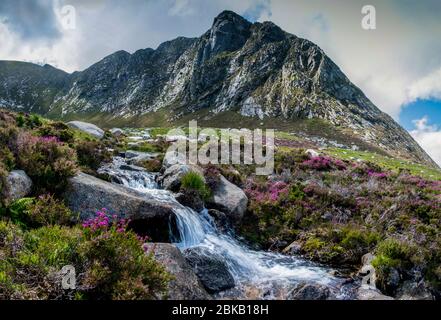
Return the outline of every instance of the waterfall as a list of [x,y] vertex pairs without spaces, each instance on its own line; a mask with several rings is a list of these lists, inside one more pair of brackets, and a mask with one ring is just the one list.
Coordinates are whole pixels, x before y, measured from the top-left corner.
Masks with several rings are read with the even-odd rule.
[[[145,171],[134,171],[122,169],[124,163],[124,159],[116,157],[111,165],[106,166],[100,169],[102,173],[110,174],[114,183],[119,183],[142,192],[150,194],[158,200],[173,204],[173,208],[176,218],[176,225],[179,236],[174,235],[170,227],[171,240],[182,250],[194,247],[199,247],[223,257],[238,287],[250,284],[256,287],[288,287],[300,282],[313,282],[325,285],[331,288],[341,288],[342,279],[331,276],[328,269],[296,256],[288,256],[271,252],[252,250],[243,243],[232,233],[223,233],[218,231],[213,219],[205,209],[201,212],[196,212],[192,209],[179,203],[170,191],[160,189],[155,180],[155,175]],[[345,298],[342,294],[336,289],[336,297]]]

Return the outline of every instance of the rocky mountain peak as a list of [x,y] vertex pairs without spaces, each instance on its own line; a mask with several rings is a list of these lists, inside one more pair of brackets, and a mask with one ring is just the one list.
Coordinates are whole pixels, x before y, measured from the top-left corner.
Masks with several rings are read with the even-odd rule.
[[251,23],[239,15],[231,11],[224,11],[216,17],[211,28],[207,33],[209,37],[209,49],[211,56],[225,51],[234,51],[242,47],[245,43],[250,35],[250,29],[253,23]]
[[[176,122],[189,117],[211,121],[228,114],[253,124],[273,119],[290,122],[318,119],[340,130],[352,140],[384,150],[388,154],[434,165],[430,158],[403,128],[386,114],[382,112],[349,80],[335,63],[316,44],[286,32],[272,22],[250,22],[234,12],[224,11],[215,18],[211,28],[198,38],[177,38],[159,45],[157,49],[141,49],[132,54],[120,50],[83,71],[71,74],[27,64],[0,62],[0,105],[16,110],[49,113],[55,117],[73,115],[87,120],[88,115],[104,114],[108,121],[122,119],[129,124],[130,119],[160,119],[167,122]],[[156,126],[164,124],[151,123]]]

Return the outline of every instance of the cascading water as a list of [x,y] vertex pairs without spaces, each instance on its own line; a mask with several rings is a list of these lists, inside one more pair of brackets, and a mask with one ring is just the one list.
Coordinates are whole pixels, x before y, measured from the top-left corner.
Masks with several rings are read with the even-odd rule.
[[218,294],[218,298],[227,297],[239,298],[246,297],[245,290],[251,288],[261,292],[260,298],[283,298],[285,292],[300,282],[312,282],[322,284],[330,288],[336,298],[343,299],[348,298],[347,292],[342,285],[344,280],[330,274],[330,270],[295,256],[288,256],[271,252],[251,250],[231,233],[222,233],[218,231],[212,218],[205,209],[199,213],[178,203],[170,191],[160,189],[155,180],[156,175],[132,166],[128,171],[124,158],[115,157],[112,164],[101,168],[101,172],[110,175],[114,183],[118,183],[142,192],[148,193],[158,200],[173,204],[173,209],[176,216],[176,226],[180,237],[175,237],[170,230],[172,238],[181,250],[194,247],[199,247],[207,251],[223,257],[236,283],[235,288]]

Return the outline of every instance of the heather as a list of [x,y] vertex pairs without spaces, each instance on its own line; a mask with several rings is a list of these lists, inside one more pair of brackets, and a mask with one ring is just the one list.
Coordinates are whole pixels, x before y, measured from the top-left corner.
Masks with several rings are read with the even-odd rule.
[[[155,299],[163,297],[166,293],[166,286],[170,278],[162,266],[155,261],[151,252],[147,252],[144,245],[147,239],[141,238],[127,228],[127,221],[118,220],[105,210],[100,210],[95,217],[82,224],[71,227],[54,225],[27,230],[22,229],[10,221],[0,221],[0,254],[2,258],[0,262],[0,299]],[[66,265],[72,265],[76,272],[76,289],[64,290],[61,286],[61,278],[60,269]]]
[[[441,239],[441,180],[430,180],[410,174],[407,170],[391,171],[375,163],[343,160],[328,156],[321,156],[308,158],[303,149],[292,149],[288,152],[279,152],[276,156],[276,173],[268,178],[249,175],[244,186],[250,201],[247,214],[240,230],[249,240],[265,248],[282,250],[291,244],[290,249],[305,256],[310,259],[337,266],[359,267],[362,255],[371,252],[377,254],[375,266],[379,274],[379,285],[386,293],[393,294],[394,290],[384,285],[390,272],[397,270],[402,281],[411,278],[415,270],[419,270],[435,289],[439,290],[441,283],[440,265]],[[400,248],[394,251],[390,249],[391,243]]]

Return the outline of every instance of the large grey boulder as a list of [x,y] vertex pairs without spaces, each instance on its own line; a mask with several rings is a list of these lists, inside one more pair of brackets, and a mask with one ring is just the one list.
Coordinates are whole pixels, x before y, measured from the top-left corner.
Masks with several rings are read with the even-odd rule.
[[211,297],[204,288],[200,281],[180,251],[174,245],[166,243],[149,243],[147,246],[147,250],[153,252],[154,256],[159,263],[163,264],[166,269],[174,278],[169,282],[168,291],[168,299],[175,300],[204,300],[211,299]]
[[331,298],[331,292],[329,288],[323,285],[315,283],[302,283],[298,285],[288,293],[287,300],[325,300]]
[[66,201],[70,209],[74,212],[79,212],[81,221],[95,216],[96,211],[105,207],[112,214],[116,215],[120,218],[130,219],[135,226],[144,228],[144,230],[138,230],[147,234],[157,241],[168,241],[168,227],[171,216],[173,216],[173,209],[177,202],[168,201],[156,198],[151,194],[139,192],[121,185],[113,184],[83,173],[80,173],[70,179],[65,194]]
[[90,123],[79,121],[71,121],[66,124],[70,127],[87,133],[99,139],[100,139],[104,136],[104,132],[102,129],[95,125]]
[[13,170],[8,174],[7,180],[9,188],[8,194],[7,198],[13,201],[25,197],[30,194],[33,185],[32,181],[26,173],[22,170]]
[[238,187],[230,182],[224,177],[221,174],[219,181],[213,191],[212,197],[207,202],[207,207],[220,210],[225,213],[234,224],[239,223],[243,216],[246,210],[248,202],[248,199],[243,190]]
[[234,287],[235,283],[234,279],[228,269],[223,257],[219,254],[211,252],[206,249],[198,247],[185,249],[184,254],[185,258],[192,267],[194,271],[201,281],[205,288],[210,293],[214,293],[226,290]]

